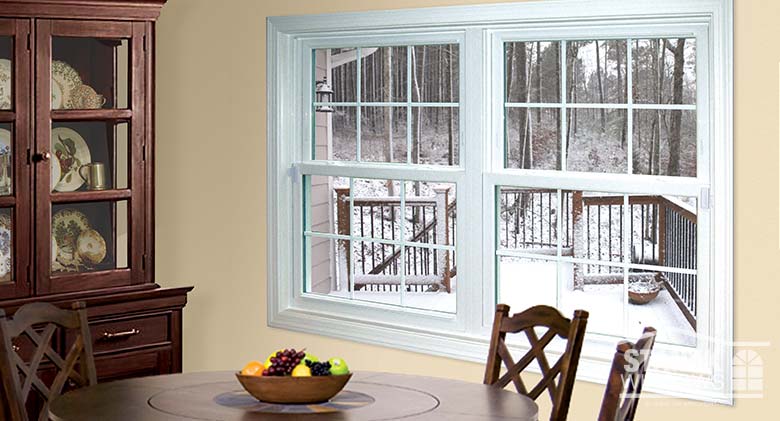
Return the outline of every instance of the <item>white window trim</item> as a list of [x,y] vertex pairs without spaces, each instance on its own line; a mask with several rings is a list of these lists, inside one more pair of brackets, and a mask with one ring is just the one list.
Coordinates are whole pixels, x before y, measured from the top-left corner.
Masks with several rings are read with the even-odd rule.
[[[458,282],[457,315],[451,315],[310,296],[301,293],[302,249],[301,174],[449,181],[457,183],[459,196],[484,198],[484,203],[493,204],[493,186],[500,184],[558,188],[561,183],[586,190],[636,192],[637,176],[614,176],[608,186],[597,176],[563,172],[528,183],[527,170],[491,170],[502,152],[496,139],[495,101],[502,105],[503,95],[496,96],[489,81],[496,78],[488,58],[493,44],[504,36],[510,38],[535,32],[540,37],[567,38],[585,26],[603,36],[639,37],[631,28],[638,26],[665,28],[670,35],[678,33],[673,27],[692,28],[709,44],[707,62],[696,66],[705,84],[709,124],[699,121],[699,147],[709,147],[708,154],[717,171],[699,168],[699,179],[665,185],[665,177],[639,176],[662,193],[670,194],[670,187],[680,194],[699,196],[702,180],[710,184],[711,217],[709,223],[714,242],[707,267],[700,265],[699,274],[710,282],[699,294],[702,328],[710,339],[699,338],[699,349],[657,345],[646,390],[680,397],[732,404],[733,278],[733,0],[664,0],[627,2],[619,0],[549,1],[539,2],[269,18],[267,23],[268,151],[268,322],[271,326],[482,363],[487,355],[487,333],[493,314],[486,298],[494,296],[494,268],[488,264],[494,257],[492,233],[482,233],[482,224],[458,223],[458,261],[466,261],[466,256],[483,256],[458,269],[460,278],[481,282]],[[311,119],[311,47],[344,46],[345,39],[357,45],[418,43],[428,41],[461,43],[461,107],[460,166],[452,168],[363,163],[346,165],[302,160],[311,141],[308,127],[299,123]],[[589,334],[577,374],[580,380],[605,383],[616,337]],[[459,206],[458,217],[464,221],[483,221],[493,216],[492,206]]]

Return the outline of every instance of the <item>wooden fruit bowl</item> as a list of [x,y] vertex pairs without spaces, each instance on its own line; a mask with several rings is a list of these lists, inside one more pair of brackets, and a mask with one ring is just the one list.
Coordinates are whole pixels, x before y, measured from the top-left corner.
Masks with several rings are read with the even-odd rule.
[[280,376],[252,376],[236,373],[237,379],[248,393],[260,401],[271,403],[290,404],[305,404],[326,402],[341,391],[350,379],[353,374],[322,376],[302,377]]

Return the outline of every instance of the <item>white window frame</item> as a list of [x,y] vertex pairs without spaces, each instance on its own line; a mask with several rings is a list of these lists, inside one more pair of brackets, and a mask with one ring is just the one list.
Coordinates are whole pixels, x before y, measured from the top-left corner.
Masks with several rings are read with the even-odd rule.
[[[699,223],[699,242],[710,241],[710,253],[699,261],[699,299],[697,348],[657,345],[646,389],[678,397],[732,404],[733,276],[733,5],[732,0],[648,1],[597,0],[557,1],[269,18],[267,24],[268,164],[268,325],[276,327],[483,363],[487,354],[489,327],[492,319],[495,293],[495,246],[492,229],[483,229],[494,221],[494,186],[500,185],[630,193],[676,194],[696,197],[710,210]],[[656,37],[693,36],[697,38],[697,130],[699,154],[710,157],[697,165],[697,178],[615,175],[592,174],[503,169],[503,41]],[[470,263],[458,268],[457,312],[453,315],[303,294],[303,243],[302,174],[449,182],[457,184],[458,202],[457,261]],[[424,44],[448,42],[460,44],[460,165],[452,167],[396,164],[310,161],[312,135],[308,123],[312,118],[312,48]],[[604,383],[617,339],[613,336],[587,334],[577,379]],[[463,206],[481,197],[486,206]]]

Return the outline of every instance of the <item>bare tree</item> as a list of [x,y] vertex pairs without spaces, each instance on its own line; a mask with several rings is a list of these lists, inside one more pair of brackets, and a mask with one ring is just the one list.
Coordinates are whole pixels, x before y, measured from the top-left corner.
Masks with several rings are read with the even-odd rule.
[[[678,38],[675,48],[667,39],[665,42],[666,47],[674,56],[674,60],[672,88],[672,104],[681,104],[683,93],[683,80],[685,61],[684,51],[686,38]],[[670,114],[671,123],[670,132],[668,137],[669,143],[669,158],[667,172],[668,175],[680,175],[680,158],[681,128],[682,110],[672,110]]]
[[[599,102],[603,104],[605,102],[605,98],[602,76],[601,57],[599,43],[597,39],[595,43],[597,74],[598,86]],[[604,132],[606,128],[606,118],[605,109],[601,107],[600,111],[601,127],[601,131]]]

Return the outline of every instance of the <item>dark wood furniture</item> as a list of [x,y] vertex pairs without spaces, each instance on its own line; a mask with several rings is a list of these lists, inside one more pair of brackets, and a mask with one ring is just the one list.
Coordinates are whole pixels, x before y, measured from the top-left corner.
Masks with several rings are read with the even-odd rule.
[[[509,317],[510,306],[503,304],[497,304],[484,380],[484,383],[502,389],[512,382],[518,393],[536,400],[546,389],[552,401],[551,421],[564,421],[567,416],[579,358],[583,343],[588,316],[588,311],[576,310],[572,319],[567,319],[554,308],[547,306],[535,306]],[[524,332],[530,344],[528,352],[516,362],[510,353],[506,341],[506,335]],[[535,360],[539,363],[542,379],[529,391],[521,377],[521,372]],[[566,340],[566,346],[563,353],[554,364],[550,365],[544,350],[556,336]],[[539,328],[547,330],[541,337],[536,334]],[[502,362],[506,369],[505,374],[501,375]]]
[[614,357],[599,416],[599,421],[630,421],[634,420],[646,372],[648,367],[650,355],[656,339],[656,330],[651,327],[646,327],[642,336],[634,345],[626,340],[619,343]]
[[[165,0],[0,0],[0,309],[12,316],[19,307],[32,302],[48,302],[67,309],[74,301],[86,302],[98,381],[181,371],[181,316],[190,288],[162,289],[155,283],[154,244],[154,25]],[[105,186],[85,181],[78,173],[86,163],[103,163]],[[77,336],[58,329],[51,345],[58,353],[68,350]],[[22,337],[12,344],[27,358],[35,347]]]
[[226,421],[277,420],[303,419],[310,420],[336,420],[347,421],[389,419],[420,420],[537,420],[537,405],[530,399],[511,392],[479,384],[436,378],[384,373],[357,372],[342,392],[365,397],[362,401],[330,413],[310,413],[296,416],[296,408],[305,411],[309,405],[279,408],[275,405],[266,405],[255,401],[243,391],[233,372],[204,372],[126,380],[103,384],[66,393],[54,401],[50,407],[50,415],[54,421],[138,421],[161,421],[189,419],[209,419]]
[[[97,382],[91,336],[84,302],[74,302],[72,311],[60,309],[48,303],[37,302],[25,305],[10,319],[0,309],[0,369],[4,390],[8,391],[4,404],[8,407],[10,421],[26,421],[35,418],[41,421],[48,421],[48,404],[62,393],[66,385],[73,387],[94,386]],[[77,330],[72,346],[63,358],[51,345],[55,331],[59,328]],[[36,347],[29,362],[20,357],[12,341],[20,336],[26,336]],[[36,390],[45,402],[38,415],[28,414],[26,407],[28,396]],[[56,376],[49,386],[39,376],[38,369],[45,360],[55,367]]]

